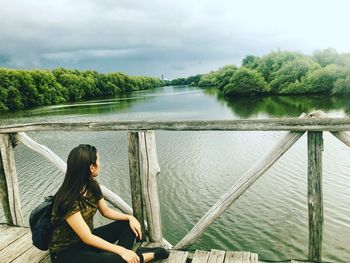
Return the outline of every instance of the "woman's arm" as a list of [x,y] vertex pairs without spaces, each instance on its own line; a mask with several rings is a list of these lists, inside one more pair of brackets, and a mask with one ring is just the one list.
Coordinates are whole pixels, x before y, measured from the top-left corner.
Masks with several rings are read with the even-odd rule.
[[108,206],[104,198],[101,198],[98,202],[97,207],[98,205],[98,209],[103,216],[113,220],[129,220],[131,216],[132,215],[127,215],[123,213],[116,211],[108,207]]
[[135,234],[139,239],[140,240],[142,239],[142,235],[141,226],[139,222],[136,218],[131,215],[127,215],[117,211],[108,207],[104,198],[101,198],[98,202],[97,207],[98,205],[98,209],[103,216],[113,220],[129,220],[130,227]]
[[85,244],[107,251],[120,255],[123,259],[129,263],[139,263],[140,260],[136,253],[121,246],[116,245],[108,242],[101,238],[93,234],[88,226],[84,220],[80,212],[78,212],[65,219],[69,225],[78,236]]

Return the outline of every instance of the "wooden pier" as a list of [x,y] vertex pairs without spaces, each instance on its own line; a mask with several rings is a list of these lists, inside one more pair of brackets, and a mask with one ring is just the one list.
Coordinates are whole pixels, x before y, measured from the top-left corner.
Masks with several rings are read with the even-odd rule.
[[[49,253],[38,249],[32,246],[30,229],[26,227],[10,227],[6,225],[0,225],[0,263],[50,263]],[[176,250],[170,251],[170,255],[168,259],[154,262],[175,263],[184,263],[188,260],[192,260],[192,263],[206,263],[204,262],[213,263],[258,263],[258,255],[253,253],[245,252],[222,251],[222,250],[213,249],[209,251],[196,250],[193,255],[185,251],[178,251]],[[141,246],[153,247],[163,245],[158,243],[135,243],[134,250]]]
[[[168,259],[160,262],[177,263],[188,262],[197,263],[201,262],[216,263],[258,263],[258,254],[247,252],[238,252],[217,250],[188,252],[188,248],[197,241],[203,232],[287,151],[306,131],[308,135],[308,194],[309,246],[308,261],[313,262],[322,261],[323,213],[322,171],[323,131],[329,131],[346,145],[350,147],[350,136],[347,132],[350,128],[350,118],[330,118],[322,112],[315,112],[310,114],[303,114],[299,118],[258,120],[208,121],[178,121],[158,122],[154,121],[132,122],[107,122],[93,123],[89,122],[75,123],[40,123],[0,126],[0,197],[7,225],[0,225],[0,262],[27,262],[31,263],[50,262],[47,252],[41,251],[32,246],[30,231],[23,220],[19,193],[14,154],[14,148],[17,144],[21,143],[43,156],[55,165],[63,174],[66,169],[66,163],[47,147],[36,142],[25,133],[33,131],[128,131],[128,151],[132,204],[132,208],[117,195],[102,184],[101,187],[104,197],[109,203],[126,214],[132,214],[140,221],[143,234],[150,246],[157,244],[171,249],[171,254]],[[157,155],[154,132],[151,130],[196,131],[208,130],[223,131],[289,131],[261,161],[257,163],[232,185],[186,235],[175,245],[170,244],[163,236],[156,177],[160,172]]]

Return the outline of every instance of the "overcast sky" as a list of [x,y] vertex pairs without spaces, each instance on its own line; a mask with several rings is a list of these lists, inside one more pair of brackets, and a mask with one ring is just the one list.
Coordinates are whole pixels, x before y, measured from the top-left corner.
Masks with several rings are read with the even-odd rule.
[[210,1],[202,0],[147,0],[143,1],[127,0],[11,0],[0,0],[0,67],[21,68],[30,69],[63,67],[81,69],[92,69],[102,72],[120,71],[132,75],[148,75],[169,78],[182,77],[207,72],[227,64],[240,65],[242,58],[248,54],[261,56],[273,50],[290,50],[310,54],[317,49],[334,48],[341,52],[350,52],[350,1],[346,0],[214,0]]

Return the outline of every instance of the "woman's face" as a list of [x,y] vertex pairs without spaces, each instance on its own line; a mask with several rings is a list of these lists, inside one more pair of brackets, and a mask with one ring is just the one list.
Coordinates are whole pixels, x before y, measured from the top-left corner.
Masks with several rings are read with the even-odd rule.
[[94,177],[98,176],[100,172],[100,164],[99,155],[97,152],[96,165],[92,164],[91,163],[90,168],[91,176]]

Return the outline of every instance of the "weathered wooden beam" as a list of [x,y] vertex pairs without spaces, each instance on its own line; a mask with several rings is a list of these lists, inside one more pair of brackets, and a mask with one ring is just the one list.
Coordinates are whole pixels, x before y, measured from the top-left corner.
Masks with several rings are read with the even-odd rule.
[[132,192],[133,208],[135,212],[134,214],[140,222],[145,218],[146,218],[148,225],[148,235],[150,242],[162,242],[163,237],[162,234],[162,228],[160,210],[160,205],[158,196],[156,176],[159,174],[160,170],[157,157],[155,140],[153,131],[142,132],[132,132],[128,133],[129,151],[129,157],[130,177]]
[[350,147],[350,136],[349,132],[331,132],[331,134],[332,134],[342,142],[349,147]]
[[65,173],[66,171],[66,163],[57,155],[47,147],[35,141],[25,133],[23,132],[18,132],[20,133],[15,134],[15,139],[23,144],[32,150],[38,153],[55,165],[61,172]]
[[141,179],[140,175],[139,146],[139,139],[138,132],[128,132],[128,155],[129,165],[130,183],[131,187],[132,203],[133,215],[137,218],[141,225],[142,237],[144,238],[141,240],[146,240],[146,228],[144,223],[146,218],[145,212],[143,208],[142,193]]
[[321,261],[322,257],[322,249],[323,227],[323,204],[322,181],[322,155],[323,145],[322,132],[308,132],[308,204],[309,226],[309,252],[308,256],[310,261]]
[[256,164],[253,168],[248,171],[229,188],[226,193],[221,196],[220,198],[199,221],[193,228],[179,243],[174,246],[175,249],[182,249],[190,247],[200,236],[211,223],[213,222],[229,207],[262,175],[303,135],[303,132],[290,132],[284,136],[266,156],[263,160]]
[[145,132],[138,132],[139,140],[139,152],[141,185],[142,193],[142,198],[146,213],[147,220],[148,226],[148,232],[149,238],[151,242],[161,242],[163,238],[162,231],[162,224],[161,219],[160,204],[158,195],[157,184],[156,176],[160,173],[160,168],[158,162],[154,132],[152,131]]
[[0,166],[1,196],[4,212],[8,224],[13,224],[19,226],[24,226],[24,222],[22,214],[18,182],[16,171],[14,152],[11,139],[9,134],[0,134],[0,142],[1,162]]
[[151,130],[196,131],[206,130],[239,131],[326,131],[350,131],[350,118],[328,118],[309,118],[305,119],[291,118],[258,119],[236,120],[193,121],[129,121],[107,122],[80,122],[70,123],[66,122],[48,123],[33,123],[9,125],[4,125],[0,126],[0,133],[9,133],[35,131],[106,131]]
[[0,197],[3,210],[7,224],[12,225],[13,225],[13,222],[11,214],[11,210],[9,202],[9,196],[8,191],[7,182],[6,178],[3,164],[2,160],[1,149],[0,152]]
[[[350,147],[350,136],[349,132],[343,131],[336,131],[330,133],[332,134],[342,142],[346,145]],[[317,118],[329,118],[328,114],[320,110],[313,112],[309,114],[310,117]]]
[[[66,173],[67,166],[65,162],[57,155],[47,147],[44,145],[42,145],[35,141],[23,132],[18,132],[15,136],[17,140],[25,145],[29,148],[38,153],[55,165],[62,173]],[[119,209],[123,212],[128,214],[132,214],[132,210],[130,206],[121,198],[117,195],[101,184],[101,189],[103,194],[107,201],[108,201],[114,206]]]

